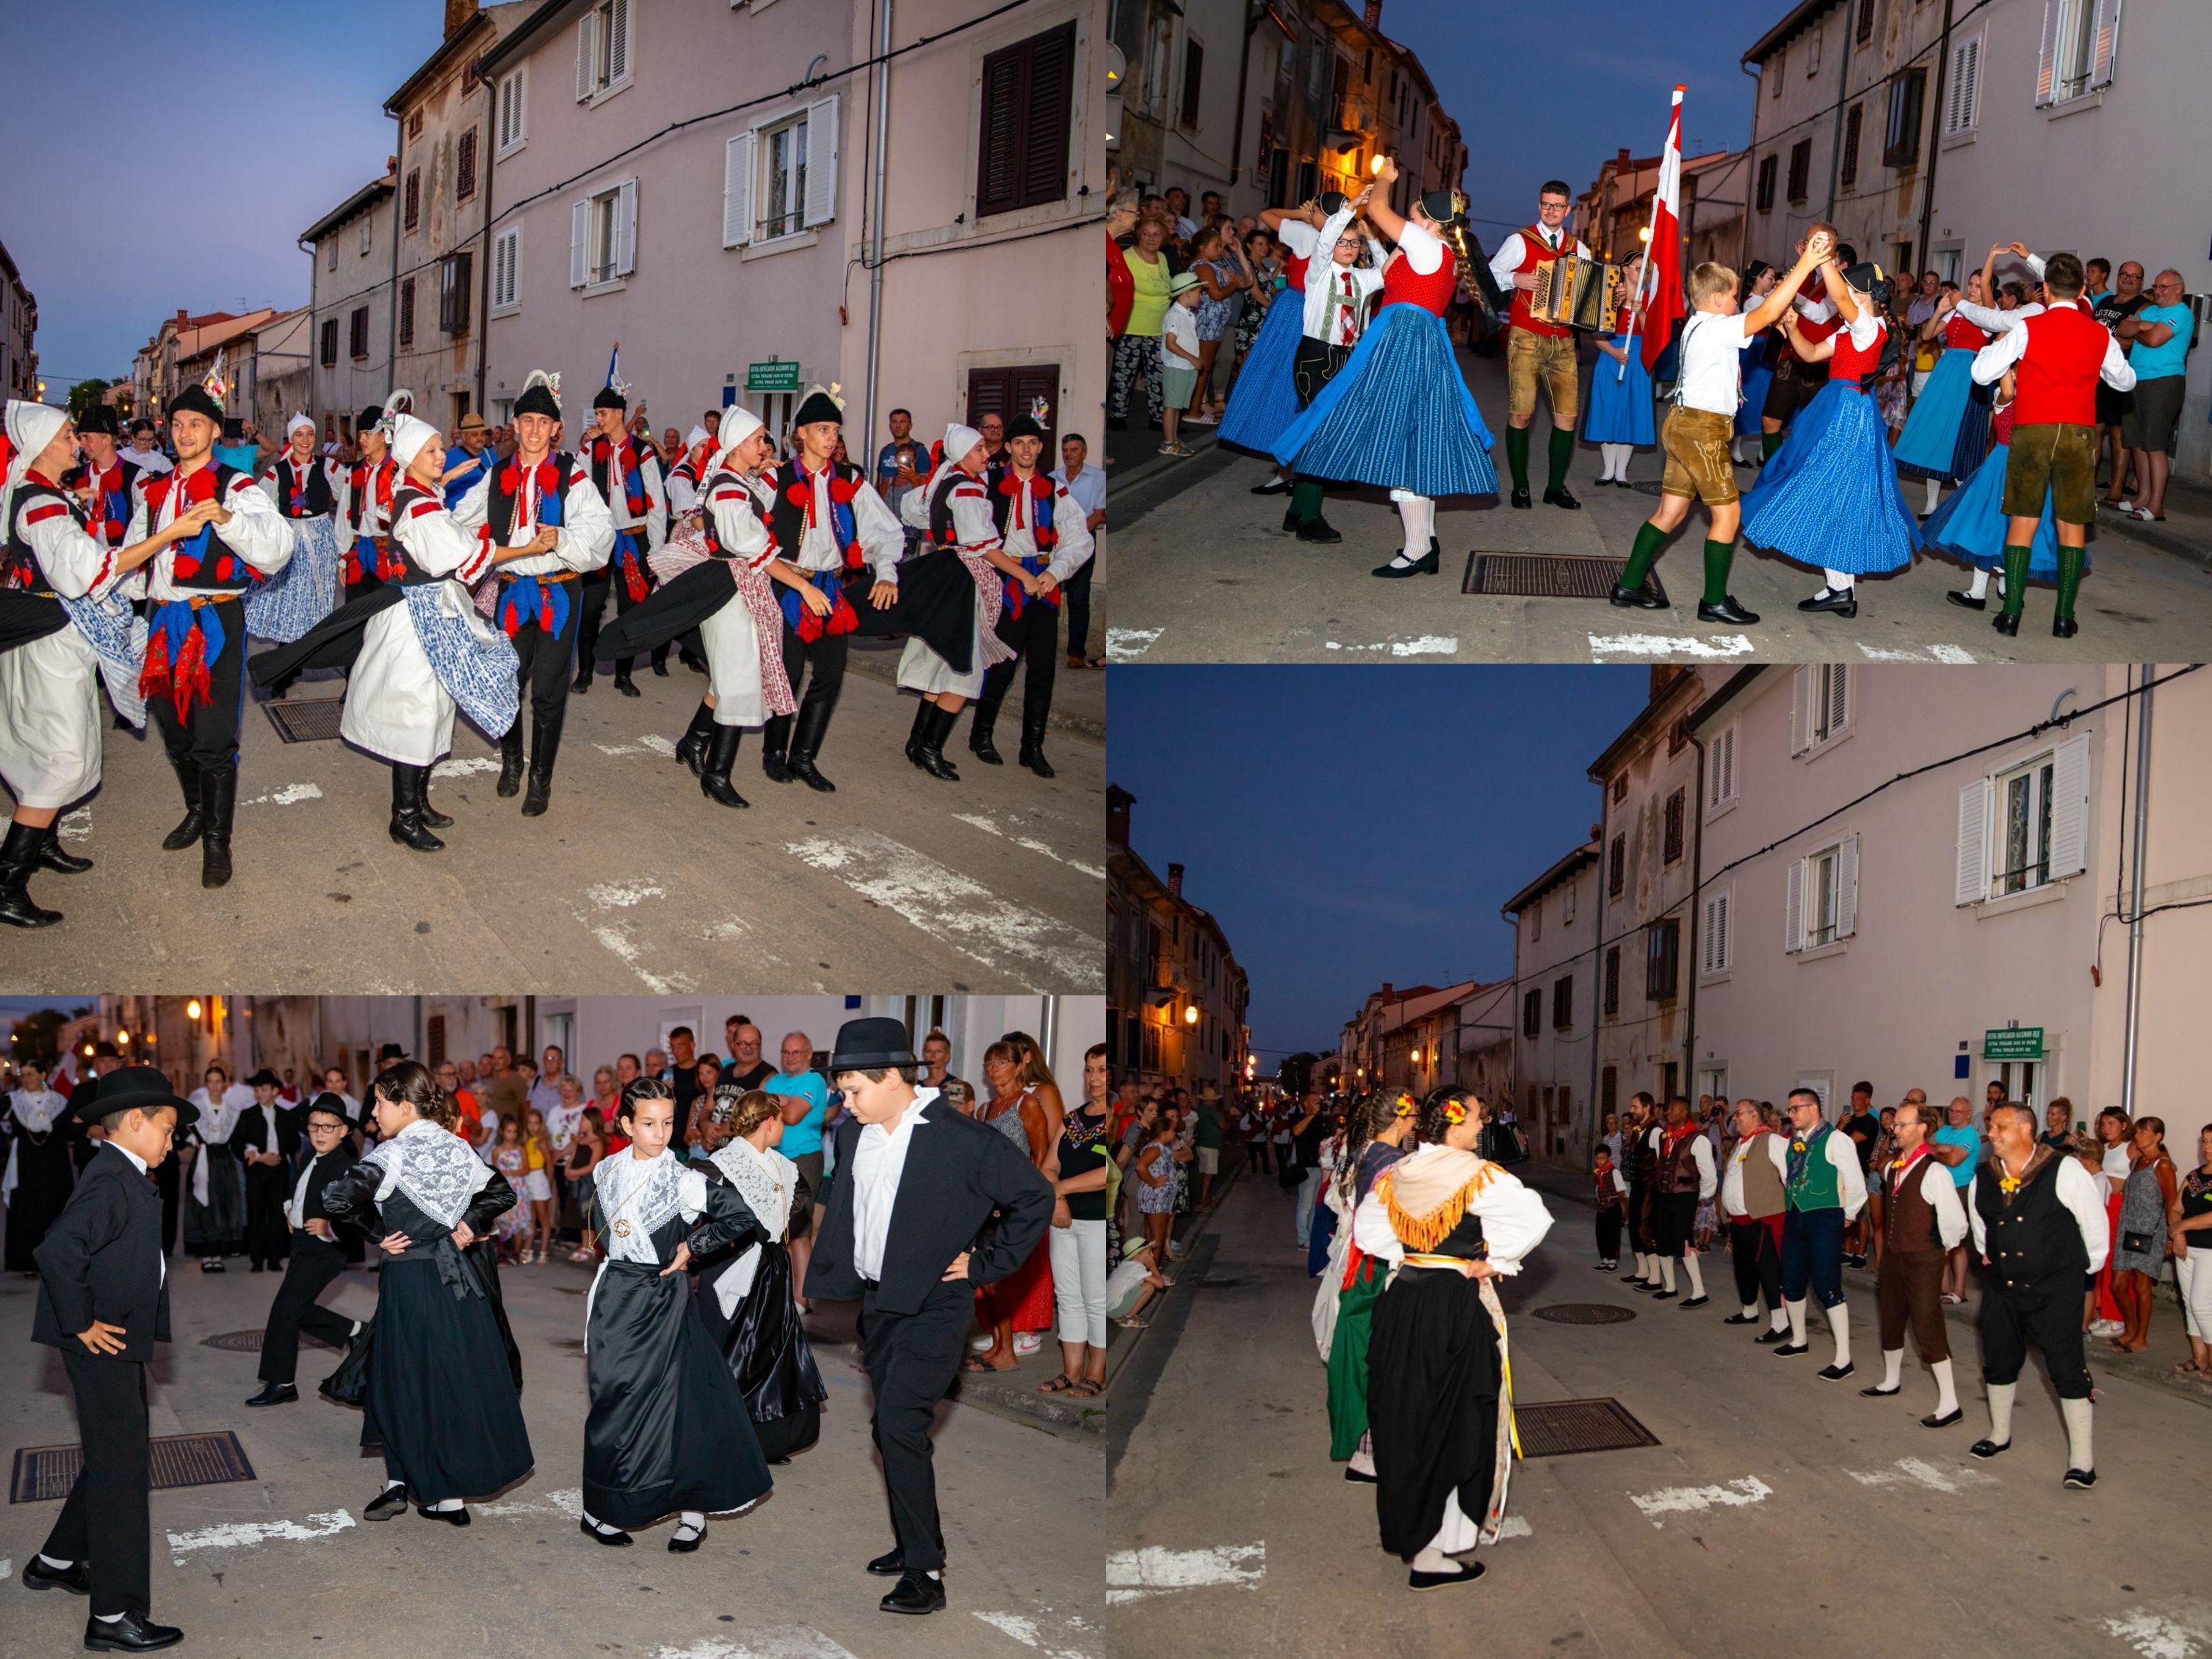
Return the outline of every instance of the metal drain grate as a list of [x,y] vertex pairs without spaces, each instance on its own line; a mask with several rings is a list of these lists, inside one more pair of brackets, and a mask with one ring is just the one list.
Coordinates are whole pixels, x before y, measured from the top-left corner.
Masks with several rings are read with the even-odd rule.
[[1601,1399],[1515,1405],[1514,1415],[1524,1456],[1530,1458],[1659,1445],[1659,1440],[1611,1397]]
[[1637,493],[1656,498],[1663,495],[1662,483],[1658,481],[1644,481],[1633,483],[1630,487]]
[[[254,1480],[256,1476],[234,1432],[221,1431],[155,1438],[150,1443],[151,1489],[161,1490]],[[82,1468],[82,1444],[20,1449],[15,1452],[10,1490],[11,1504],[64,1499]]]
[[[1466,594],[1567,599],[1606,599],[1624,572],[1626,561],[1613,557],[1476,552],[1471,555],[1462,592]],[[1664,590],[1655,570],[1648,581],[1664,599]]]
[[[260,1329],[217,1334],[204,1339],[203,1346],[225,1352],[258,1353],[262,1351],[264,1334]],[[299,1340],[302,1348],[319,1348],[336,1351],[333,1346],[302,1331]]]
[[343,705],[343,698],[317,698],[298,701],[272,700],[262,705],[270,720],[283,741],[289,744],[338,739],[339,727]]
[[1626,1322],[1638,1316],[1632,1310],[1612,1304],[1570,1303],[1548,1305],[1531,1310],[1531,1316],[1559,1323],[1575,1325],[1599,1325]]

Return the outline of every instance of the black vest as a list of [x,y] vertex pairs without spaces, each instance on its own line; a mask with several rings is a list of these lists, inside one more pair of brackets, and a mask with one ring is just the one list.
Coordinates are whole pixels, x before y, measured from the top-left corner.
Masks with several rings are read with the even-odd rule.
[[[521,464],[518,457],[511,457],[506,461],[495,461],[491,471],[487,506],[487,520],[495,547],[507,548],[514,527]],[[562,523],[566,523],[566,495],[576,480],[577,473],[574,456],[567,452],[553,452],[547,458],[558,472]],[[503,483],[507,465],[517,468],[518,489],[509,491]]]
[[[813,487],[799,459],[780,463],[770,476],[775,493],[769,516],[769,526],[780,557],[798,565],[806,526],[807,507],[805,500],[792,500],[795,485],[810,493]],[[852,482],[864,478],[858,467],[831,461],[830,477]],[[831,524],[821,526],[837,539],[836,504],[831,501]],[[834,570],[843,570],[845,549],[841,542]],[[851,515],[849,504],[843,511]],[[857,515],[852,519],[857,527]]]
[[[196,574],[181,575],[173,562],[187,554],[187,542],[172,543],[166,551],[173,557],[169,577],[173,586],[195,592],[239,593],[249,589],[258,575],[224,539],[217,526],[205,526],[206,540]],[[210,462],[208,467],[216,479],[214,500],[228,504],[233,483],[240,480],[258,489],[250,475],[221,462]],[[149,489],[168,483],[169,496],[163,504],[172,507],[176,491],[185,481],[174,471],[156,477]],[[148,524],[149,534],[155,526],[155,515],[149,507]],[[231,562],[228,572],[219,575],[217,570],[226,557]],[[168,516],[173,520],[177,512],[172,509]]]
[[[362,482],[353,492],[349,508],[350,517],[349,529],[356,539],[371,533],[367,527],[367,516],[373,505],[379,474],[386,464],[393,465],[395,481],[402,475],[388,454],[384,460],[372,465],[364,460],[353,470],[361,475]],[[385,531],[388,534],[390,527],[388,519]]]
[[928,536],[931,542],[939,546],[957,547],[959,539],[951,507],[951,495],[956,487],[963,481],[988,486],[987,480],[973,477],[956,466],[948,470],[931,491],[928,504]]
[[1996,1158],[1978,1172],[1974,1200],[1983,1223],[1990,1272],[1996,1281],[2009,1289],[2026,1289],[2048,1279],[2087,1273],[2087,1257],[2075,1216],[2056,1193],[2059,1168],[2068,1155],[2039,1148],[2021,1188],[2007,1200],[2000,1185],[2004,1166]]
[[79,503],[57,488],[27,479],[13,495],[3,546],[0,548],[0,589],[50,594],[53,592],[32,547],[18,528],[27,509],[40,502],[59,502],[82,529],[86,521]]
[[[391,507],[391,522],[395,530],[417,507],[427,503],[436,510],[443,510],[441,499],[410,481],[395,489]],[[395,533],[392,538],[392,549],[404,568],[396,585],[403,586],[419,586],[449,579],[428,573],[417,563],[411,551]]]
[[[720,542],[711,499],[714,490],[725,482],[741,490],[757,515],[760,513],[759,498],[751,488],[750,480],[740,472],[725,467],[713,470],[698,487],[703,538],[711,556],[730,559],[742,556],[727,552]],[[772,542],[772,547],[781,550],[781,544]]]
[[276,503],[281,514],[289,520],[330,515],[335,506],[325,469],[320,463],[311,459],[304,492],[305,511],[295,514],[291,506],[291,495],[296,473],[291,453],[288,449],[275,463]]

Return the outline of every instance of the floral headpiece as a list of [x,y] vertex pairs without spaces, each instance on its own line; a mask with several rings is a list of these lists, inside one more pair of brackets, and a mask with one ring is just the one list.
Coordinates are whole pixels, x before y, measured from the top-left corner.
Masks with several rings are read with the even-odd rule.
[[1446,1123],[1455,1127],[1465,1122],[1468,1115],[1468,1108],[1462,1100],[1455,1098],[1447,1102],[1442,1109]]
[[1410,1094],[1401,1092],[1397,1097],[1394,1106],[1394,1117],[1402,1119],[1414,1116],[1418,1110],[1418,1103]]

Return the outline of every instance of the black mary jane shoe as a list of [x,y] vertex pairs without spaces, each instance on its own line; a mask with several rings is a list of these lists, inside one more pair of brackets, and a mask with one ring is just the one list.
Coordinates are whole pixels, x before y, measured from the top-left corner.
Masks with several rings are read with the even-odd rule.
[[1440,573],[1440,546],[1437,538],[1431,537],[1428,552],[1420,559],[1410,564],[1402,564],[1395,561],[1373,568],[1370,574],[1375,577],[1387,579],[1406,578],[1422,574],[1437,574]]
[[1991,626],[1996,632],[2008,637],[2017,637],[2019,631],[2021,617],[2019,613],[2001,611],[1991,618]]
[[183,1641],[185,1632],[180,1628],[155,1624],[137,1613],[126,1612],[121,1618],[108,1622],[88,1618],[82,1644],[88,1650],[134,1653],[153,1651],[173,1646]]
[[866,1571],[872,1575],[888,1577],[902,1577],[905,1571],[902,1550],[896,1547],[890,1551],[872,1559],[866,1565]]
[[1617,607],[1662,610],[1668,608],[1667,602],[1646,580],[1633,589],[1615,582],[1608,595],[1609,603]]
[[1954,1425],[1963,1419],[1963,1408],[1954,1407],[1949,1413],[1925,1415],[1918,1420],[1923,1428],[1938,1429]]
[[903,1572],[896,1585],[878,1601],[881,1611],[909,1615],[925,1615],[943,1610],[947,1605],[941,1579],[934,1578],[921,1571]]
[[1948,602],[1960,608],[1981,613],[1986,609],[1986,596],[1976,596],[1967,592],[1957,590],[1948,590],[1945,596]]
[[408,1488],[402,1485],[389,1487],[365,1506],[362,1515],[364,1520],[371,1522],[382,1522],[406,1510],[409,1502]]
[[707,1528],[702,1526],[688,1539],[683,1535],[689,1528],[680,1524],[675,1534],[672,1535],[666,1545],[667,1552],[677,1553],[688,1553],[698,1551],[707,1534]]
[[611,1547],[624,1547],[631,1546],[634,1540],[629,1533],[619,1529],[611,1532],[603,1530],[586,1519],[580,1519],[579,1526],[581,1532],[598,1544]]
[[1696,610],[1698,621],[1738,626],[1750,626],[1757,624],[1760,619],[1759,615],[1750,611],[1741,606],[1733,595],[1724,595],[1723,600],[1718,604],[1710,604],[1701,600]]
[[1855,618],[1857,611],[1854,589],[1832,591],[1824,589],[1820,592],[1799,602],[1797,608],[1804,613],[1832,613],[1849,619]]
[[1280,478],[1271,478],[1267,482],[1250,489],[1249,493],[1255,495],[1265,496],[1285,493],[1289,488],[1288,483]]
[[1529,490],[1525,487],[1516,487],[1510,492],[1510,505],[1516,509],[1530,509],[1533,504]]
[[2063,1485],[2070,1489],[2085,1490],[2094,1486],[2097,1479],[2094,1470],[2081,1470],[2069,1468],[2063,1478]]
[[1408,1571],[1408,1588],[1416,1591],[1431,1590],[1471,1582],[1483,1576],[1486,1569],[1479,1560],[1459,1564],[1454,1571],[1442,1573],[1426,1572],[1418,1570]]
[[243,1402],[251,1408],[297,1401],[299,1397],[296,1386],[292,1383],[281,1383],[270,1382],[265,1384],[261,1390]]
[[1347,1466],[1343,1478],[1348,1482],[1365,1484],[1379,1484],[1379,1477],[1371,1474],[1365,1474]]
[[2054,638],[2070,639],[2077,635],[2080,630],[2078,622],[2071,617],[2059,617],[2054,618],[2051,631]]
[[1342,540],[1342,535],[1322,517],[1317,515],[1297,527],[1296,533],[1297,539],[1305,542],[1326,544],[1336,544]]
[[1873,1398],[1891,1397],[1902,1393],[1901,1383],[1899,1387],[1887,1388],[1878,1385],[1866,1387],[1858,1391],[1862,1396]]
[[1547,490],[1541,499],[1546,504],[1568,510],[1581,510],[1582,504],[1564,483]]
[[88,1559],[78,1559],[64,1569],[46,1565],[41,1556],[33,1552],[19,1577],[25,1589],[38,1590],[59,1589],[76,1595],[88,1596],[92,1591]]
[[456,1527],[465,1527],[471,1524],[471,1516],[465,1505],[450,1510],[441,1510],[418,1504],[416,1510],[418,1516],[424,1519],[440,1522]]
[[1975,1442],[1969,1449],[1969,1454],[1978,1460],[1986,1461],[1994,1458],[2012,1449],[2010,1441],[2000,1444],[1985,1438]]

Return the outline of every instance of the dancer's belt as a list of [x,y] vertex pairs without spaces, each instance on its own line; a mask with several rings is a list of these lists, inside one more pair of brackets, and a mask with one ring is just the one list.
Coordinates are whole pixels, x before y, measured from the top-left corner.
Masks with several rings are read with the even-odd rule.
[[582,573],[571,569],[563,569],[532,575],[527,574],[519,575],[503,572],[500,573],[498,579],[503,585],[523,581],[532,581],[542,583],[563,583],[580,581]]
[[1468,1258],[1424,1253],[1410,1253],[1402,1258],[1400,1265],[1403,1267],[1447,1269],[1465,1274],[1467,1269],[1476,1261],[1485,1260],[1481,1257]]

